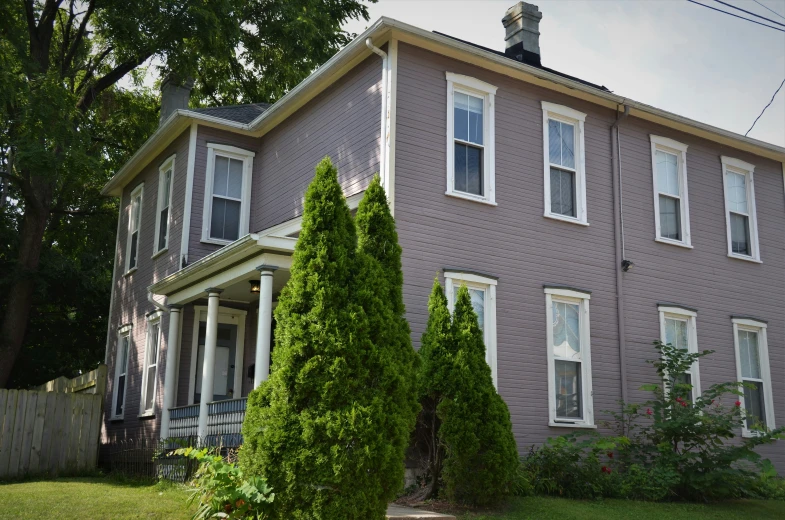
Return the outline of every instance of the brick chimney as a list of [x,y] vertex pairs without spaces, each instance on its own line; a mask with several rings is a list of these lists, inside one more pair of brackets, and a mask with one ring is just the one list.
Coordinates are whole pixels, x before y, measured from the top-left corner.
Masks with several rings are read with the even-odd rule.
[[508,10],[502,20],[506,32],[505,37],[506,46],[505,55],[521,62],[537,66],[541,65],[539,41],[539,25],[542,15],[537,6],[524,2],[519,2]]
[[190,92],[194,84],[192,78],[182,82],[174,76],[170,75],[163,82],[161,86],[161,105],[159,125],[163,124],[172,113],[179,109],[187,109],[189,105]]

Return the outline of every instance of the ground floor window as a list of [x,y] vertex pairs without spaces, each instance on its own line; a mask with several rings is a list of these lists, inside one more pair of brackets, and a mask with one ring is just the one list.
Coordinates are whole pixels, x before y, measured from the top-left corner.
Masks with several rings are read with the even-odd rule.
[[[692,353],[698,353],[696,322],[697,313],[692,309],[669,304],[658,305],[660,320],[660,340],[665,343]],[[670,377],[666,384],[688,384],[692,386],[691,396],[693,401],[700,395],[700,381],[698,360],[690,368],[682,374],[676,374]]]
[[127,325],[120,328],[118,332],[116,353],[115,360],[115,370],[113,390],[113,398],[111,416],[114,419],[119,419],[124,417],[124,408],[127,385],[128,360],[131,347],[131,325]]
[[740,400],[746,417],[742,434],[746,436],[752,436],[759,430],[775,428],[766,330],[767,326],[766,322],[748,318],[732,318],[734,334],[738,381],[744,383],[744,397]]
[[144,366],[140,414],[154,414],[155,400],[157,392],[157,372],[161,338],[161,318],[163,313],[159,311],[148,316],[148,326],[145,350],[145,362]]

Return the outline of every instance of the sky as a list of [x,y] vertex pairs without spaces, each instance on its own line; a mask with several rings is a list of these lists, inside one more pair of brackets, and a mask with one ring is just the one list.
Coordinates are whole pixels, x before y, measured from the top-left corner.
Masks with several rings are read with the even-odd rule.
[[[681,0],[532,0],[542,13],[540,44],[542,63],[546,66],[597,84],[605,85],[616,94],[740,134],[745,134],[785,77],[785,34]],[[349,32],[360,33],[382,15],[428,30],[437,31],[498,50],[504,50],[504,30],[500,20],[516,0],[380,0],[369,7],[370,21],[350,21],[344,26]],[[785,147],[785,85],[748,136]],[[750,0],[722,0],[784,24],[785,20]],[[785,17],[785,0],[758,0],[762,4]],[[752,17],[711,0],[698,0],[705,4],[747,17]]]

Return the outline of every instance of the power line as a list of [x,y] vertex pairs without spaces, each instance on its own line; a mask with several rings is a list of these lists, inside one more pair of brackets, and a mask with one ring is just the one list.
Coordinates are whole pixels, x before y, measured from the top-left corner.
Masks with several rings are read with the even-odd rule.
[[785,19],[785,16],[782,15],[772,9],[761,3],[757,0],[753,0],[755,3],[766,9],[774,14],[779,17]]
[[687,0],[687,1],[703,7],[704,7],[735,17],[766,27],[785,33],[785,29],[781,29],[777,27],[775,27],[747,18],[719,9],[715,8],[711,6],[700,3],[694,0]]
[[725,2],[721,0],[715,0],[716,2],[726,6],[740,11],[751,15],[756,17],[767,21],[771,23],[785,27],[785,24],[775,21],[747,10],[741,8]]
[[766,110],[773,102],[777,94],[785,83],[785,78],[783,81],[775,92],[768,104],[766,105],[760,114],[755,120],[749,130],[745,133],[745,138],[753,128],[757,122]]

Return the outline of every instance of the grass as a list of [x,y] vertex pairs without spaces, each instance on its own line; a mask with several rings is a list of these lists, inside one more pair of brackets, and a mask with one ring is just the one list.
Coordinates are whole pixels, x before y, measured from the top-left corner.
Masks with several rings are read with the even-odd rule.
[[194,508],[186,508],[188,493],[184,486],[167,483],[153,484],[122,481],[105,478],[64,478],[50,481],[30,481],[0,484],[0,519],[35,519],[78,520],[129,519],[190,519]]
[[754,520],[785,519],[785,502],[777,501],[744,500],[707,504],[651,503],[620,500],[582,501],[545,497],[527,497],[513,500],[503,509],[493,513],[472,513],[460,516],[460,520],[579,520],[612,520],[623,519],[646,520],[704,520]]

